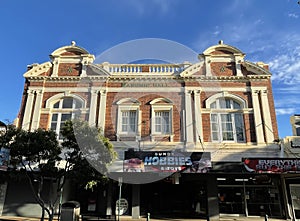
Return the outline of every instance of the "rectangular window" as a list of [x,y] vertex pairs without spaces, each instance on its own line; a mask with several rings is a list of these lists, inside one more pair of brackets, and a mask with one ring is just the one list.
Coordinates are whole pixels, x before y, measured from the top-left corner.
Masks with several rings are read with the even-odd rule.
[[122,111],[122,132],[135,133],[137,128],[137,112],[135,111]]
[[224,141],[233,141],[234,139],[233,134],[232,119],[231,114],[221,114],[221,120],[222,136]]
[[214,113],[216,114],[211,114],[211,127],[212,141],[230,141],[241,142],[245,141],[244,128],[243,115],[240,113]]
[[58,113],[54,113],[56,114],[52,114],[51,126],[49,127],[53,130],[58,134],[58,139],[63,139],[61,132],[66,121],[71,120],[72,116],[72,114],[70,113],[64,113],[66,114]]
[[156,111],[155,114],[155,132],[158,133],[165,134],[169,134],[170,132],[170,112],[168,111]]
[[219,133],[218,118],[217,114],[212,114],[211,117],[211,124],[212,136],[212,140],[214,141],[218,141],[219,139]]
[[245,140],[244,133],[243,119],[242,114],[234,114],[235,120],[235,125],[236,135],[237,141],[243,141]]
[[58,114],[53,114],[52,117],[51,123],[51,127],[50,128],[55,131],[56,131],[58,118]]

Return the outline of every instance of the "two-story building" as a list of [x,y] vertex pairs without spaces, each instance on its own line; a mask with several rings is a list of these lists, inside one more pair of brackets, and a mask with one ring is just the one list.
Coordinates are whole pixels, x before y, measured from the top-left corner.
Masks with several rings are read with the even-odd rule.
[[[255,63],[245,60],[245,54],[238,49],[221,41],[216,45],[211,46],[198,56],[199,61],[195,63],[165,64],[131,64],[94,63],[95,57],[86,50],[78,46],[73,41],[71,45],[61,47],[51,53],[50,60],[42,64],[31,64],[24,75],[25,81],[23,97],[18,119],[18,126],[28,130],[43,128],[55,130],[61,140],[60,130],[65,121],[79,116],[92,126],[101,127],[106,137],[110,139],[119,155],[118,163],[111,167],[110,179],[118,181],[122,177],[122,197],[128,204],[128,210],[123,212],[137,218],[150,212],[152,216],[208,217],[212,220],[218,220],[221,213],[248,216],[263,216],[267,214],[272,217],[287,217],[286,193],[282,187],[281,172],[269,169],[274,165],[271,161],[285,157],[279,145],[273,142],[278,138],[277,125],[272,91],[271,76],[268,65],[262,62]],[[79,200],[82,206],[81,211],[86,212],[90,210],[108,215],[112,214],[118,198],[118,182],[114,182],[106,189],[99,189],[96,195],[75,198],[81,194],[65,194],[65,200]],[[190,167],[194,161],[199,162],[205,158],[205,165],[195,170]],[[3,209],[3,214],[9,214],[14,212],[5,209],[18,201],[10,200]],[[7,186],[7,197],[14,191]]]

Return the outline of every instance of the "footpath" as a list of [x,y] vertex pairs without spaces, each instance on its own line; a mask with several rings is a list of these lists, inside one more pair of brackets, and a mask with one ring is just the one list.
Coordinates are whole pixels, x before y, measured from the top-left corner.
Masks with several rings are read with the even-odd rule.
[[[285,219],[268,218],[262,217],[249,217],[229,216],[221,216],[219,220],[222,221],[288,221]],[[187,219],[167,218],[150,218],[149,220],[145,217],[143,217],[139,219],[132,219],[131,216],[120,216],[119,220],[121,221],[206,221],[206,219]],[[38,221],[41,219],[37,218],[25,217],[11,216],[0,216],[0,221]],[[92,219],[87,219],[86,221],[95,221],[99,220],[100,221],[109,221],[109,219],[106,219],[94,218]],[[49,221],[46,218],[45,221]],[[52,220],[57,221],[57,219]],[[84,221],[80,219],[79,221]],[[118,221],[118,218],[115,220]]]

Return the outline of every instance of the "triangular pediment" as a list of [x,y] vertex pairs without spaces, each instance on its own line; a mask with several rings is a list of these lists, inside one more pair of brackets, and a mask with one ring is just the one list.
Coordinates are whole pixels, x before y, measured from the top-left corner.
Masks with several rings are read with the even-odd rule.
[[52,63],[50,62],[44,62],[46,63],[38,64],[33,64],[28,66],[28,71],[22,75],[26,78],[31,77],[44,76],[48,76],[50,74],[52,66]]
[[94,64],[90,64],[86,66],[86,75],[89,76],[90,76],[107,77],[111,75],[111,74],[102,67],[100,65]]

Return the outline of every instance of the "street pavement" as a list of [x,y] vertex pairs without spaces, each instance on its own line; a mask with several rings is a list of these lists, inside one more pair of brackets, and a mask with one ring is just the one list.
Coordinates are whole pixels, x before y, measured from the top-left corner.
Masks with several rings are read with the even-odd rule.
[[[247,217],[229,216],[220,216],[220,221],[267,221],[286,221],[286,219],[280,219],[270,218],[266,219],[265,217]],[[37,218],[25,217],[9,216],[0,216],[0,221],[38,221],[41,219]],[[167,218],[162,218],[158,219],[154,218],[150,218],[148,221],[206,221],[206,219],[185,219]],[[120,221],[147,221],[146,217],[143,217],[139,219],[132,219],[131,216],[120,216]],[[96,219],[88,219],[91,221],[97,221],[95,220],[103,221],[107,221],[110,219],[100,219],[94,218]],[[54,221],[57,221],[57,219],[54,219]],[[47,219],[44,220],[47,221]]]

